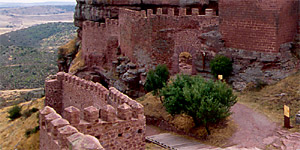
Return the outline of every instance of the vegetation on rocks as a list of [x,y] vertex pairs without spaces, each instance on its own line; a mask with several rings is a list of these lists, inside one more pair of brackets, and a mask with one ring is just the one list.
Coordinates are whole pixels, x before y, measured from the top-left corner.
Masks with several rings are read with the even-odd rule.
[[151,92],[149,91],[153,91],[153,94],[156,95],[159,93],[159,89],[163,88],[168,80],[169,78],[169,72],[167,67],[164,63],[163,65],[160,65],[156,66],[155,70],[149,70],[149,72],[148,72],[145,84],[145,90]]
[[233,70],[232,63],[230,59],[228,57],[220,55],[218,55],[213,59],[212,59],[210,63],[211,72],[216,78],[219,75],[223,75],[224,78],[226,78],[231,75],[231,73]]

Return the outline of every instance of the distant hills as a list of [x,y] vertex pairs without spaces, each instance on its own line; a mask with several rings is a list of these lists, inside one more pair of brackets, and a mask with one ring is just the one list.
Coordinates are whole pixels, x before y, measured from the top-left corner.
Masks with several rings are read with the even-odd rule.
[[[23,4],[29,6],[23,7],[22,5],[22,7],[18,5],[20,7],[0,7],[0,35],[9,32],[18,30],[39,24],[44,24],[50,22],[73,22],[73,18],[75,7],[75,5],[61,5],[65,3],[60,3],[60,5],[48,5],[30,6],[26,3]],[[46,4],[57,4],[55,3],[43,3]],[[4,5],[7,6],[9,5]]]
[[0,2],[0,8],[3,7],[1,8],[6,7],[22,7],[37,6],[53,5],[74,5],[74,6],[76,5],[76,1],[74,0],[74,2],[50,2],[34,3],[13,3],[15,2],[10,3],[4,2]]
[[0,14],[3,15],[17,16],[20,15],[44,15],[55,14],[59,14],[71,12],[73,13],[75,9],[75,5],[46,5],[42,6],[36,6],[20,7],[4,8],[0,8]]

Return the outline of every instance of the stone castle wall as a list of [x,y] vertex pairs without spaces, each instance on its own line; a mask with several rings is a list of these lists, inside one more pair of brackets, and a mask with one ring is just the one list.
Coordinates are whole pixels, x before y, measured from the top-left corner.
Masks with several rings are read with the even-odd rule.
[[105,64],[108,66],[110,65],[112,61],[116,59],[117,47],[118,49],[119,33],[118,20],[114,19],[106,19],[104,23],[95,22],[91,21],[85,21],[83,24],[83,31],[82,36],[84,37],[82,40],[82,44],[83,56],[86,63],[92,65],[96,65],[100,66]]
[[52,108],[48,106],[47,106],[42,110],[40,112],[40,149],[43,150],[48,150],[73,149],[77,149],[86,150],[90,149],[99,150],[104,150],[99,141],[95,137],[88,135],[86,135],[78,131],[74,126],[70,125],[69,121],[65,119],[64,119]]
[[[62,116],[56,118],[64,118],[63,122],[67,125],[69,124],[83,134],[86,134],[96,138],[105,149],[144,149],[145,143],[145,119],[143,106],[140,104],[114,88],[107,89],[100,84],[84,80],[66,73],[61,72],[57,74],[56,79],[46,81],[46,85],[45,89],[46,93],[45,105],[54,108],[56,112]],[[45,126],[42,121],[40,125],[46,127],[42,134],[44,135],[48,134],[47,139],[55,140],[54,136],[56,136],[55,130],[47,130],[47,128],[52,126]],[[41,138],[42,144],[46,138]],[[53,144],[49,145],[53,147]],[[61,144],[57,146],[62,146]]]
[[249,50],[250,51],[275,52],[279,52],[280,46],[282,44],[293,41],[297,32],[298,8],[298,0],[272,0],[264,1],[242,0],[219,0],[220,27],[220,31],[222,35],[225,42],[226,47]]
[[[181,51],[189,51],[194,54],[199,52],[201,49],[201,44],[199,40],[200,34],[213,30],[217,26],[219,21],[215,11],[207,8],[206,15],[199,15],[200,11],[198,8],[193,8],[191,14],[187,16],[187,9],[183,8],[179,8],[177,12],[172,8],[165,9],[159,8],[155,10],[155,15],[152,8],[145,11],[137,11],[126,9],[119,9],[119,20],[114,20],[106,19],[106,23],[101,23],[86,21],[83,23],[82,38],[83,53],[88,66],[94,66],[109,67],[104,62],[110,62],[117,57],[118,52],[130,58],[133,63],[137,63],[142,66],[150,64],[154,62],[158,64],[167,64],[172,72],[178,72],[178,58]],[[194,73],[196,72],[195,67],[194,68]]]

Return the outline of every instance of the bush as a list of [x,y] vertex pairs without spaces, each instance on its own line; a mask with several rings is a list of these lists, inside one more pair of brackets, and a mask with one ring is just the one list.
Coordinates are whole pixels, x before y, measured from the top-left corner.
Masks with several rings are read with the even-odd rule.
[[214,82],[212,80],[206,81],[200,76],[196,76],[192,77],[185,75],[179,75],[172,83],[161,90],[161,95],[164,96],[164,100],[163,104],[168,112],[173,115],[183,113],[190,115],[193,119],[196,125],[204,125],[209,135],[210,135],[209,124],[218,122],[227,117],[231,114],[230,109],[236,102],[236,96],[233,95],[233,90],[224,83],[220,81]]
[[229,77],[233,69],[232,67],[232,63],[230,59],[228,57],[220,55],[218,55],[213,59],[211,60],[210,65],[211,70],[212,74],[216,77],[219,75],[223,75],[224,79],[225,78]]
[[20,108],[18,105],[16,105],[10,109],[9,110],[8,112],[9,114],[8,118],[10,118],[10,120],[14,120],[20,117],[21,117],[21,112],[20,114],[21,110],[21,106]]
[[33,108],[29,110],[24,112],[23,116],[26,118],[30,117],[33,113],[37,112],[39,109],[35,108]]
[[158,94],[158,90],[162,88],[165,85],[169,78],[169,72],[167,66],[163,64],[164,65],[159,65],[154,69],[156,70],[149,70],[149,72],[148,72],[144,88],[145,88],[145,90],[149,92],[152,91],[153,91],[153,94],[156,95]]
[[36,126],[36,127],[32,129],[28,129],[25,131],[25,135],[27,138],[32,134],[36,133],[40,130],[39,126]]

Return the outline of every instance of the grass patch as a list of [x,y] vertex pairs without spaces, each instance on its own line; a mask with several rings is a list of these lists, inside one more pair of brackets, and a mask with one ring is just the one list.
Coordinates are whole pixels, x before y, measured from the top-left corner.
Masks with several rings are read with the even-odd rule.
[[81,47],[76,55],[75,59],[73,60],[73,64],[71,65],[69,71],[71,72],[69,73],[74,73],[80,69],[84,67],[85,63],[83,58],[82,60],[82,52]]
[[283,106],[286,105],[290,107],[291,126],[295,127],[289,130],[292,131],[299,131],[300,126],[295,124],[295,117],[296,113],[300,110],[300,72],[297,73],[286,78],[273,85],[265,86],[261,90],[257,91],[246,91],[241,93],[237,93],[239,103],[245,104],[253,109],[258,111],[269,117],[273,121],[278,123],[283,126]]

